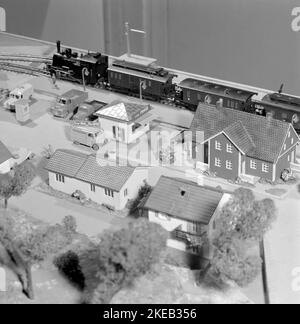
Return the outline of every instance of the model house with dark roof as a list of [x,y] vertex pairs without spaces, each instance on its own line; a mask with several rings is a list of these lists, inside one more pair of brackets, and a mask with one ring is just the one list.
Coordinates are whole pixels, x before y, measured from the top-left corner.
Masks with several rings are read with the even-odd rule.
[[146,133],[150,130],[150,126],[151,122],[156,118],[152,111],[153,110],[150,105],[144,105],[119,101],[115,101],[110,104],[104,107],[97,111],[94,115],[98,117],[99,122],[100,126],[104,131],[107,138],[112,139],[128,144],[133,142]]
[[296,157],[296,147],[299,142],[299,138],[295,130],[291,124],[268,117],[261,116],[248,113],[242,111],[202,104],[199,104],[190,128],[193,133],[193,141],[196,154],[196,158],[200,163],[201,167],[206,167],[218,177],[235,180],[239,178],[249,182],[254,182],[262,178],[274,182],[280,178],[284,170],[289,170]]
[[124,209],[128,201],[136,198],[139,190],[147,179],[147,170],[143,169],[124,166],[102,166],[98,163],[95,155],[87,155],[79,152],[64,150],[57,150],[46,166],[45,168],[49,174],[49,185],[54,189],[72,195],[74,192],[79,191],[84,194],[86,198],[100,204],[110,206],[118,210]]
[[0,141],[0,174],[8,173],[10,171],[11,167],[11,162],[13,158],[13,156],[6,146]]
[[159,224],[169,232],[170,236],[167,243],[168,246],[176,249],[194,254],[200,254],[204,257],[210,258],[210,246],[209,242],[200,248],[199,243],[206,233],[209,239],[214,229],[214,223],[217,212],[230,198],[230,194],[225,194],[217,190],[200,186],[193,182],[183,179],[171,178],[162,176],[146,201],[142,207],[148,214],[149,221]]

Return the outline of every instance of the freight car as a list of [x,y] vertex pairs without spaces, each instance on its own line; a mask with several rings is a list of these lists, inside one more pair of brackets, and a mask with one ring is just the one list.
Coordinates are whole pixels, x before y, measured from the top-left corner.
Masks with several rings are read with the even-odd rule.
[[178,86],[179,90],[177,94],[177,104],[185,107],[192,111],[196,110],[199,102],[208,104],[213,105],[220,103],[223,107],[246,111],[250,112],[251,108],[251,100],[253,96],[257,94],[257,93],[231,87],[216,83],[208,82],[199,79],[187,78],[182,81]]
[[59,40],[57,43],[57,53],[53,54],[52,64],[47,66],[52,76],[56,77],[57,79],[61,79],[73,82],[83,83],[84,79],[86,84],[94,86],[102,83],[104,84],[107,80],[108,56],[104,55],[100,53],[94,53],[90,52],[86,54],[81,54],[72,51],[72,49],[68,48],[64,51],[61,51],[61,45]]
[[271,116],[276,119],[282,120],[293,124],[294,127],[297,132],[300,133],[300,98],[293,96],[281,93],[280,91],[276,93],[268,94],[259,101],[252,100],[253,109],[255,113],[266,116]]
[[165,69],[155,65],[155,60],[143,62],[134,62],[127,58],[127,60],[122,58],[116,59],[108,69],[108,81],[111,89],[128,95],[141,96],[146,99],[157,101],[168,100],[173,95],[175,95],[175,86],[173,83],[173,79],[176,75]]

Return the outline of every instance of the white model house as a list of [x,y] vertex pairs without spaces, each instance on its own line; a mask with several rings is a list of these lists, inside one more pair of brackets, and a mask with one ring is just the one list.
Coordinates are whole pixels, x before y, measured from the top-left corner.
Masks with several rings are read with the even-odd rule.
[[[194,254],[198,254],[206,258],[211,258],[210,240],[215,224],[215,217],[218,211],[230,198],[230,194],[225,194],[215,189],[199,186],[195,183],[187,180],[170,178],[163,175],[142,207],[147,212],[150,221],[159,224],[170,233],[167,246]],[[202,248],[199,244],[207,233],[208,241]]]
[[118,101],[114,101],[114,102],[102,108],[94,114],[99,117],[99,121],[100,127],[105,131],[105,136],[109,139],[114,139],[124,143],[129,144],[133,142],[146,133],[150,130],[150,123],[155,119],[155,115],[152,113],[152,109],[150,105],[143,105],[139,104],[129,103]]
[[148,179],[148,174],[146,169],[128,167],[126,166],[99,166],[95,155],[86,155],[75,151],[61,150],[57,150],[52,157],[45,168],[49,173],[49,185],[54,189],[71,195],[78,190],[84,194],[87,198],[97,203],[107,205],[119,210],[124,209],[128,201],[136,198],[140,188]]
[[10,171],[12,163],[13,157],[11,153],[4,144],[0,141],[0,174],[8,173]]

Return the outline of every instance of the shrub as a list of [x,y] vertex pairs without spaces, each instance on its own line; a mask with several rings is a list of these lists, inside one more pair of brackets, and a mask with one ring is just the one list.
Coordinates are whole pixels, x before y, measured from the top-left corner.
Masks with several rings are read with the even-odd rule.
[[63,220],[63,226],[64,226],[66,231],[69,233],[73,234],[76,233],[77,227],[77,223],[75,217],[71,215],[67,215],[69,216],[65,216]]
[[55,265],[58,269],[70,282],[76,286],[81,290],[83,290],[85,286],[85,279],[81,269],[79,258],[79,255],[73,251],[69,251],[59,256],[54,259],[54,263]]
[[66,231],[65,227],[61,225],[55,225],[45,228],[40,228],[35,232],[27,236],[19,243],[21,251],[33,262],[37,262],[44,261],[48,256],[57,254],[64,247],[72,242],[72,235]]
[[114,294],[124,287],[130,285],[138,277],[148,272],[152,265],[159,261],[160,255],[166,246],[167,232],[158,224],[151,223],[144,219],[130,223],[128,228],[122,229],[116,232],[108,232],[104,234],[98,248],[91,253],[87,254],[81,261],[82,268],[85,275],[87,288],[85,289],[84,302],[99,304],[104,303],[109,303]]

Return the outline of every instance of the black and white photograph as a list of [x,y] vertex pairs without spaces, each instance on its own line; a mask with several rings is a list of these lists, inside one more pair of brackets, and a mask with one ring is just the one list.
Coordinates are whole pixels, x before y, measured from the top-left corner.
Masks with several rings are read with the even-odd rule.
[[0,304],[47,304],[98,305],[96,320],[129,321],[167,319],[200,320],[203,305],[255,305],[300,304],[300,1],[293,0],[0,0]]

